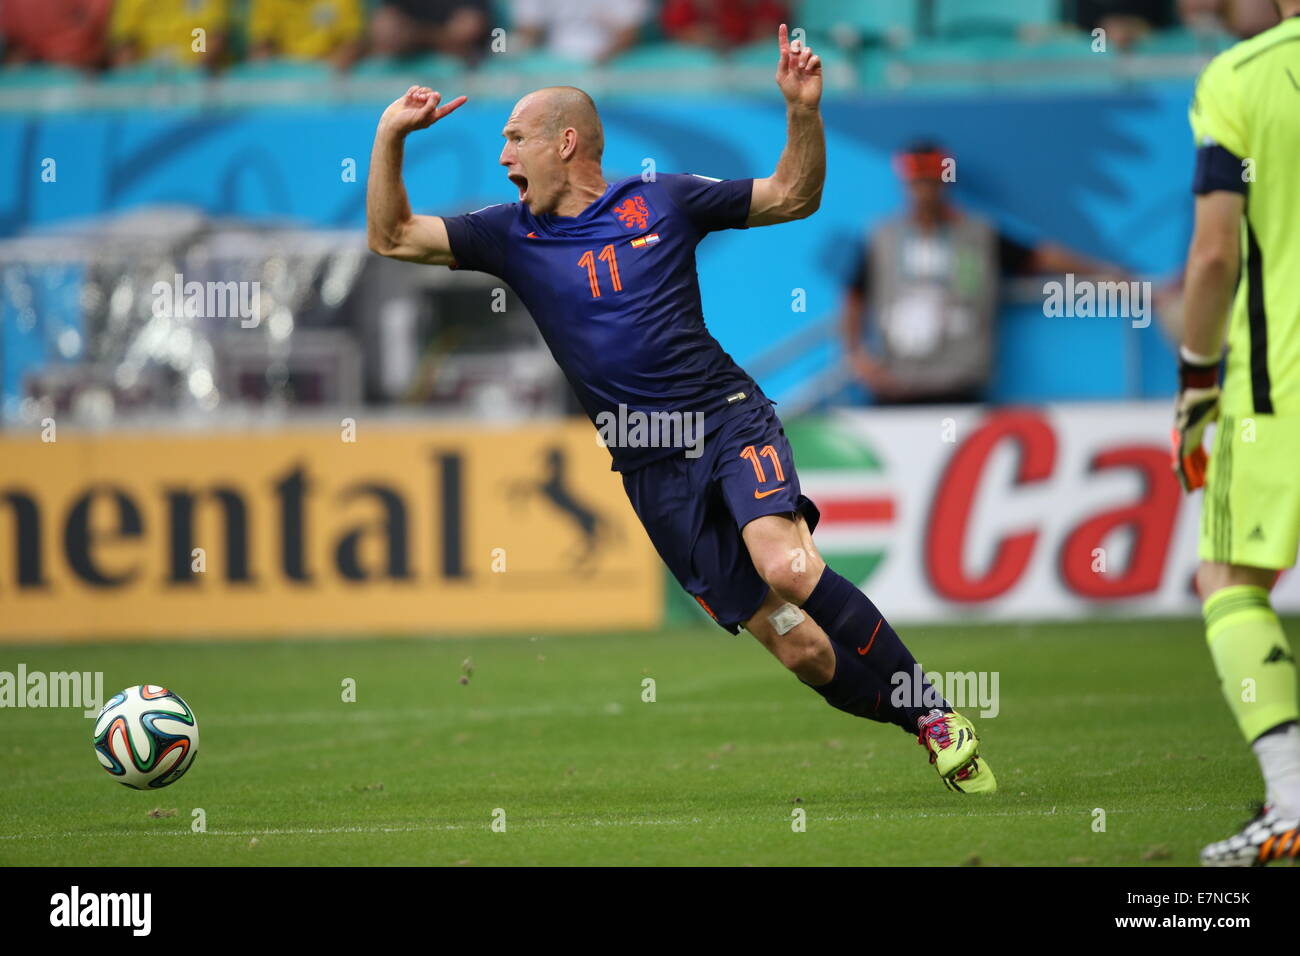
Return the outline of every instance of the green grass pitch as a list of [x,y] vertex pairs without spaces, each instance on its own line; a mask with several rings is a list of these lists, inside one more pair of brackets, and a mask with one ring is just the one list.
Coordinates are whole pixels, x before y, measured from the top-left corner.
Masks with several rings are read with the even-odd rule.
[[[929,670],[999,672],[1001,714],[988,720],[971,713],[1002,788],[991,798],[947,793],[912,736],[835,712],[746,637],[690,628],[665,633],[468,639],[396,639],[0,648],[0,670],[103,670],[106,697],[131,683],[162,682],[186,698],[200,720],[201,748],[192,770],[174,786],[148,794],[121,787],[99,768],[80,710],[0,710],[0,863],[7,865],[923,864],[927,865],[1194,864],[1201,845],[1235,831],[1262,792],[1257,770],[1222,701],[1197,620],[903,629],[904,637]],[[643,677],[655,678],[657,701],[641,702]],[[206,813],[206,833],[190,832],[194,807]],[[341,701],[343,679],[356,680],[357,702]],[[806,832],[791,829],[795,808],[806,810]],[[1095,808],[1105,810],[1105,832],[1094,831]],[[490,826],[497,808],[505,812],[505,832]],[[467,685],[458,682],[466,657],[474,669]]]

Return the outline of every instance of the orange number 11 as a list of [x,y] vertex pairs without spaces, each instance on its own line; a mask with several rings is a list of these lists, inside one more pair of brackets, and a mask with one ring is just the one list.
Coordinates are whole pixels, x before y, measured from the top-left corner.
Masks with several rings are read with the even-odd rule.
[[593,250],[586,250],[578,261],[578,265],[587,269],[592,297],[600,297],[601,293],[596,270],[596,259],[608,263],[613,290],[618,293],[622,288],[616,260],[615,248],[613,244],[608,244],[601,251],[598,257],[593,255]]
[[764,445],[761,450],[756,451],[755,446],[749,445],[742,450],[739,457],[749,460],[754,469],[757,481],[761,484],[768,480],[764,471],[763,465],[760,459],[764,457],[768,458],[775,473],[775,481],[785,481],[778,454],[772,445]]

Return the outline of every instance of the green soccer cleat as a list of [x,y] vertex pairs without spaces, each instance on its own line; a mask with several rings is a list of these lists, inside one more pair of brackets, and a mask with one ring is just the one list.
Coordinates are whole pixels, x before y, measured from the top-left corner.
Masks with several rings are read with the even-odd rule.
[[931,760],[948,790],[965,793],[993,793],[997,787],[995,776],[985,760],[979,756],[979,739],[970,721],[954,711],[945,713],[936,709],[918,721],[918,742],[928,750]]

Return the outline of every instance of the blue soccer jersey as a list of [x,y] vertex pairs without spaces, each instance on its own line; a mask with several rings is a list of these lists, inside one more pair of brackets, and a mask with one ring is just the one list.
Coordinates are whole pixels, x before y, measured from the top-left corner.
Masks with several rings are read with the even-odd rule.
[[[610,184],[603,195],[576,217],[534,216],[522,202],[490,206],[465,215],[444,218],[456,267],[485,272],[508,282],[532,316],[592,422],[627,413],[702,413],[705,433],[721,425],[743,392],[746,406],[759,394],[753,382],[705,329],[695,258],[696,245],[711,231],[746,227],[753,179],[721,180],[672,173],[648,182],[634,176]],[[671,448],[610,446],[615,471],[628,471],[673,452]]]

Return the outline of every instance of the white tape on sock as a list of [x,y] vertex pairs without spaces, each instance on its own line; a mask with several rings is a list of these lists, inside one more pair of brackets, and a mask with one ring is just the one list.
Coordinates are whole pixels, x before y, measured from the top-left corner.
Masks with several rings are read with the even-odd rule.
[[784,635],[804,621],[805,616],[801,609],[790,603],[786,603],[771,614],[768,619],[775,629],[778,635]]

